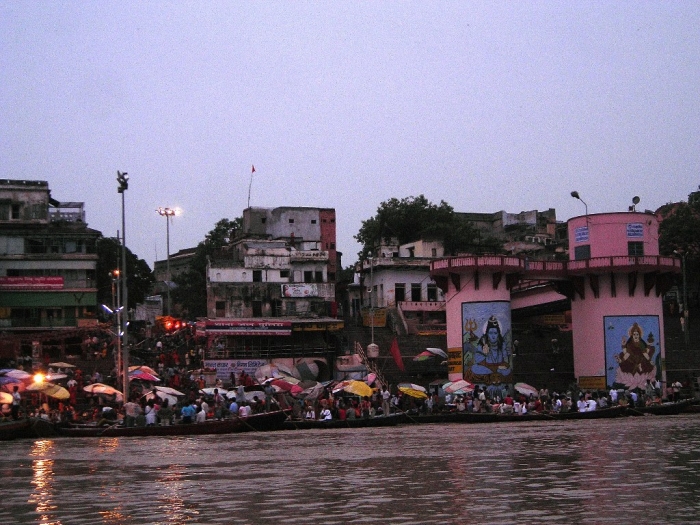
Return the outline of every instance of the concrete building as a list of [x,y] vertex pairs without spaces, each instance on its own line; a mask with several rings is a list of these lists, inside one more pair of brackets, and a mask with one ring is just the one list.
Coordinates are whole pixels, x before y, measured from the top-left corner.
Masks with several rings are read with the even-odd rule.
[[[603,390],[611,387],[634,388],[643,386],[647,379],[666,380],[663,317],[663,296],[680,270],[680,259],[658,256],[658,221],[653,214],[631,212],[587,215],[570,219],[568,223],[570,261],[541,261],[509,256],[467,256],[438,259],[431,263],[431,274],[446,295],[447,331],[450,376],[486,384],[513,383],[514,369],[527,365],[520,359],[556,360],[561,350],[558,338],[540,341],[541,351],[525,353],[512,323],[517,311],[532,309],[542,317],[555,317],[560,326],[571,325],[568,329],[573,345],[573,376],[582,389]],[[553,374],[542,376],[540,384],[558,379],[553,366]],[[570,304],[570,319],[566,316]]]
[[52,198],[46,181],[0,180],[0,291],[0,329],[4,331],[49,330],[78,327],[97,324],[95,275],[97,262],[96,241],[102,233],[87,227],[83,202],[60,202]]
[[257,359],[314,359],[324,367],[333,357],[337,350],[336,334],[343,328],[343,323],[336,318],[337,310],[335,283],[339,255],[336,249],[335,213],[333,209],[284,207],[280,208],[247,208],[243,214],[243,229],[225,249],[211,258],[207,271],[207,318],[198,322],[198,334],[208,337],[209,357],[226,360]]

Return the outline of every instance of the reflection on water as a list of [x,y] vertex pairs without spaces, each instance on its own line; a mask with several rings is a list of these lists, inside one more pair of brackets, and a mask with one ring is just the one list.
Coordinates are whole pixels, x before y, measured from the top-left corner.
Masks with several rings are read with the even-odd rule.
[[297,431],[221,436],[92,439],[79,437],[4,443],[0,471],[4,478],[0,523],[65,524],[190,524],[341,523],[345,524],[454,523],[693,523],[700,514],[700,415],[667,417],[646,417],[583,421],[477,425],[416,425],[391,428]]

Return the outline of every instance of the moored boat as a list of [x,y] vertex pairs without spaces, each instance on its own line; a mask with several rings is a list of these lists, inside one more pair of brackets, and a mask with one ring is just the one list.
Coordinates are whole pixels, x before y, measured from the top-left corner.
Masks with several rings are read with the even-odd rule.
[[338,419],[326,420],[288,420],[284,422],[282,428],[286,430],[320,429],[351,428],[359,428],[389,426],[394,426],[408,421],[406,414],[401,412],[386,416],[381,416],[366,418],[359,418],[342,420]]
[[8,440],[24,438],[34,438],[51,437],[56,435],[54,425],[50,422],[41,418],[30,417],[14,421],[4,422],[0,423],[0,440]]
[[680,400],[681,401],[647,405],[642,407],[627,407],[628,415],[636,416],[641,415],[677,415],[689,411],[690,407],[695,406],[696,400],[692,399]]
[[219,421],[215,420],[210,420],[200,423],[130,427],[125,427],[120,425],[104,426],[99,427],[94,425],[74,425],[58,429],[61,436],[77,437],[119,437],[142,436],[181,436],[215,434],[224,434],[248,432],[277,430],[281,429],[284,422],[287,418],[288,412],[279,410],[271,412],[256,414],[243,418],[236,417]]

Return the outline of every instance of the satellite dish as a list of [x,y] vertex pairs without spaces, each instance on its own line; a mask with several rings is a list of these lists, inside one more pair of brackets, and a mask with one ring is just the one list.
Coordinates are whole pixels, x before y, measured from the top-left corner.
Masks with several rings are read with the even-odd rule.
[[635,205],[639,203],[640,201],[640,197],[638,196],[634,196],[632,200],[633,204]]

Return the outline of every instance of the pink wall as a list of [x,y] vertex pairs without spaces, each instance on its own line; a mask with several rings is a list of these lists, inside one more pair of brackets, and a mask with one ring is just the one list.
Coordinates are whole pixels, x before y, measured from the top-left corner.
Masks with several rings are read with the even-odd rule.
[[[461,288],[458,292],[450,279],[448,289],[445,295],[446,302],[447,341],[450,369],[448,376],[451,380],[462,379],[461,369],[462,349],[462,304],[466,302],[489,301],[510,301],[510,293],[506,286],[505,278],[501,279],[498,288],[494,290],[492,284],[492,272],[481,269],[479,273],[479,289],[475,291],[474,282],[474,272],[470,271],[461,274],[460,279]],[[459,353],[460,368],[459,372],[454,371],[453,357]]]
[[[660,325],[660,339],[658,343],[663,361],[665,355],[663,321],[663,302],[653,291],[645,297],[642,283],[638,282],[634,296],[629,296],[627,278],[626,274],[616,274],[616,297],[611,296],[610,274],[599,275],[599,298],[594,298],[586,276],[586,298],[582,301],[577,295],[572,304],[572,323],[574,354],[574,368],[576,377],[587,376],[604,376],[606,372],[605,351],[605,335],[604,316],[631,316],[654,315],[659,317]],[[661,371],[665,382],[665,371]]]
[[[634,212],[622,212],[620,213],[596,214],[572,218],[568,222],[569,251],[571,260],[575,259],[575,247],[583,245],[590,245],[591,249],[590,257],[624,256],[628,255],[628,241],[640,241],[644,243],[644,255],[659,255],[658,236],[658,221],[654,215]],[[588,239],[584,238],[586,225],[588,229]]]

